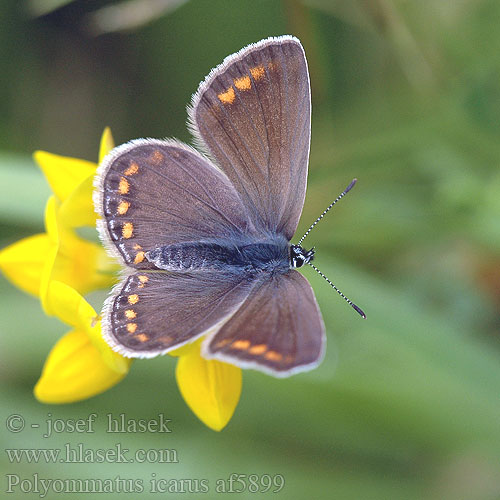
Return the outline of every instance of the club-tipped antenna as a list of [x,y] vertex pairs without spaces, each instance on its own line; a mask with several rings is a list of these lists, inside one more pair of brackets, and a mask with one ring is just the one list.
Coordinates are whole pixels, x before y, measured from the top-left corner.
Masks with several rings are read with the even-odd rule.
[[356,177],[339,196],[329,205],[311,225],[309,228],[301,238],[297,244],[299,246],[302,242],[308,235],[312,230],[339,200],[341,199],[353,188],[357,181]]
[[360,308],[355,304],[338,289],[318,268],[311,263],[307,263],[322,277],[327,281],[330,285],[348,304],[364,319],[366,319],[366,316],[362,309]]

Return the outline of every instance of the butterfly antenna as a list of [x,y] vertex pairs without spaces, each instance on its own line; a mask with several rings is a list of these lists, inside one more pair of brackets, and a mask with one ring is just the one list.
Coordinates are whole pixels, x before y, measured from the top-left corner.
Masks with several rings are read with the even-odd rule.
[[308,235],[312,230],[339,200],[340,200],[353,188],[357,181],[356,177],[339,196],[330,204],[312,224],[299,241],[296,245],[300,245],[302,242]]
[[360,308],[355,304],[338,289],[318,268],[309,262],[308,264],[322,277],[327,281],[330,285],[348,304],[364,319],[366,319],[366,316],[362,309]]

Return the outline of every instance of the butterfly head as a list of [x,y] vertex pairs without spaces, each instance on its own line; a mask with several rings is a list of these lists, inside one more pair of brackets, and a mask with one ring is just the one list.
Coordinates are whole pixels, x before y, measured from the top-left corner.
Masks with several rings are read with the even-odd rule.
[[299,268],[313,260],[315,252],[314,247],[307,251],[299,245],[290,245],[290,267],[294,269]]

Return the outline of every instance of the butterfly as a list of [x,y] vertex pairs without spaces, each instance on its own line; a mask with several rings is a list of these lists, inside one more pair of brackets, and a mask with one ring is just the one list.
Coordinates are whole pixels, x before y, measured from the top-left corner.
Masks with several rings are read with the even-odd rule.
[[188,111],[188,124],[199,150],[176,140],[138,139],[113,149],[99,166],[95,181],[94,199],[100,236],[109,252],[124,265],[124,276],[105,302],[102,314],[102,334],[112,348],[125,356],[145,358],[166,353],[203,336],[202,356],[252,368],[280,377],[311,369],[321,363],[326,343],[324,323],[310,284],[296,269],[311,262],[315,252],[290,243],[298,224],[305,198],[310,142],[311,107],[309,75],[304,50],[298,39],[291,36],[269,38],[248,46],[228,57],[207,76],[193,96]]

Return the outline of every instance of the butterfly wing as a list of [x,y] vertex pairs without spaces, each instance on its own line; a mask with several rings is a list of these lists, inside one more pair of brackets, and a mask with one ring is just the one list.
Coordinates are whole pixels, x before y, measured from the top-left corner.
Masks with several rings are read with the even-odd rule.
[[246,208],[226,175],[216,168],[201,154],[181,142],[146,139],[140,139],[128,143],[114,149],[99,167],[95,182],[94,202],[96,211],[102,218],[98,223],[100,235],[109,250],[126,265],[140,269],[149,269],[155,267],[145,259],[145,253],[159,246],[190,241],[199,241],[205,238],[230,237],[244,233],[251,233],[253,229]]
[[203,346],[203,354],[207,357],[229,362],[245,368],[254,368],[276,376],[285,377],[297,372],[313,369],[321,362],[326,344],[326,338],[322,318],[312,289],[306,278],[296,271],[291,270],[285,274],[268,276],[255,284],[246,299],[231,317],[213,336],[207,338]]
[[216,271],[198,271],[191,273],[172,273],[164,271],[150,271],[146,270],[129,275],[117,285],[104,304],[102,326],[103,336],[113,349],[128,357],[152,357],[169,351],[194,340],[227,318],[242,302],[256,282],[246,275]]
[[284,36],[277,38],[270,38],[248,46],[225,59],[223,63],[211,71],[194,96],[189,111],[191,129],[201,146],[210,154],[232,182],[250,213],[255,226],[261,230],[282,233],[290,240],[295,232],[304,203],[310,142],[310,129],[311,113],[309,75],[304,51],[299,41],[295,37]]

